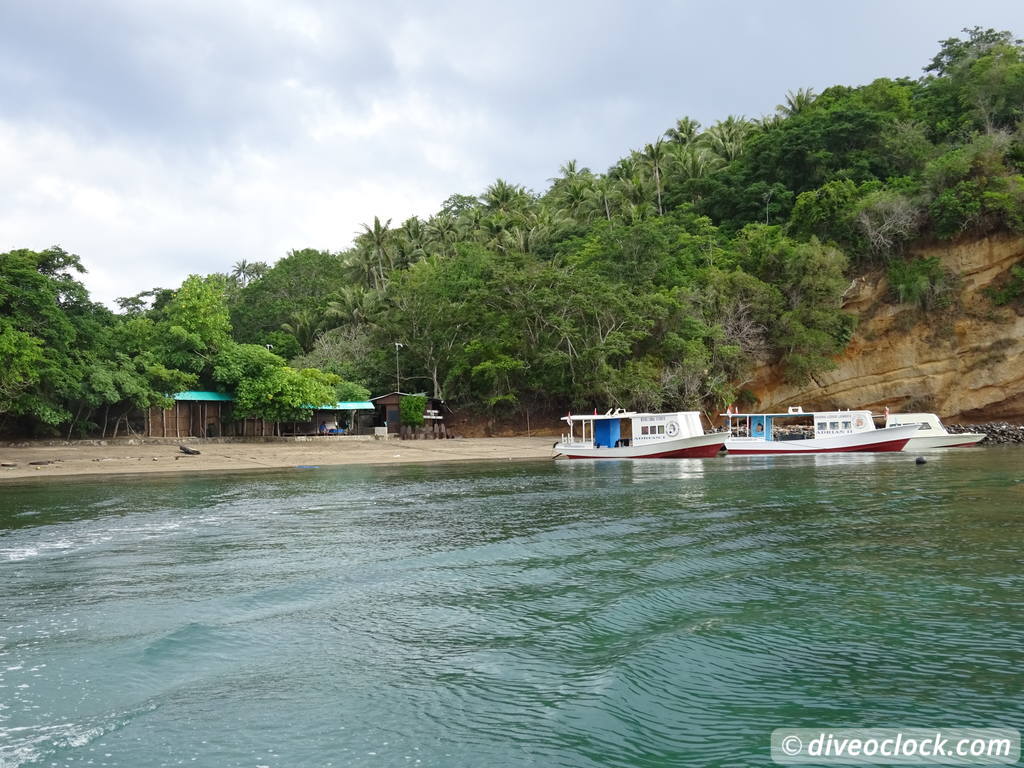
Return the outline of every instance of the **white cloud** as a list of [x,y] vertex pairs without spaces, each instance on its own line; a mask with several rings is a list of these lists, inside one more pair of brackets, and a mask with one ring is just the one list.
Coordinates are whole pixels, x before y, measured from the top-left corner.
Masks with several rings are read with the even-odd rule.
[[686,3],[532,2],[503,6],[455,1],[421,5],[381,3],[166,0],[141,4],[124,0],[77,4],[41,0],[9,7],[0,34],[0,248],[62,246],[83,256],[93,297],[105,301],[158,286],[174,287],[190,272],[226,271],[238,259],[274,261],[294,247],[345,249],[363,221],[431,214],[450,193],[478,193],[497,176],[538,189],[571,157],[599,172],[688,113],[707,123],[731,113],[755,115],[772,110],[789,88],[865,83],[878,76],[914,76],[938,48],[937,41],[973,24],[1024,31],[1018,0],[979,0],[966,10],[953,0],[907,0],[896,13],[885,0],[866,0],[853,11],[797,2],[773,6],[768,13]]

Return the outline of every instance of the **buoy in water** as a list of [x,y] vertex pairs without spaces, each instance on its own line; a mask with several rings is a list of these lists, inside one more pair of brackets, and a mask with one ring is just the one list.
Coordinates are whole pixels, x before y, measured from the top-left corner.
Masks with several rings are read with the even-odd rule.
[[923,457],[920,456],[916,458],[916,464],[921,465],[927,463],[927,460]]

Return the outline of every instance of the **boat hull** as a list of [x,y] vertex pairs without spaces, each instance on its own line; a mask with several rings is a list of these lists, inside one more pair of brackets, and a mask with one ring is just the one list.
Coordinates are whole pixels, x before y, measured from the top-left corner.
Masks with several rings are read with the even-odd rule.
[[981,433],[963,433],[959,434],[947,433],[948,434],[922,437],[912,437],[902,451],[909,452],[945,448],[977,446],[987,435]]
[[770,441],[747,438],[732,438],[726,441],[726,447],[730,455],[770,455],[859,452],[897,452],[902,450],[917,430],[917,425],[891,427],[834,437]]
[[724,446],[729,433],[713,433],[671,440],[661,440],[643,445],[634,445],[622,447],[608,447],[596,448],[559,443],[555,445],[555,450],[571,459],[664,459],[687,458],[708,458],[716,456]]

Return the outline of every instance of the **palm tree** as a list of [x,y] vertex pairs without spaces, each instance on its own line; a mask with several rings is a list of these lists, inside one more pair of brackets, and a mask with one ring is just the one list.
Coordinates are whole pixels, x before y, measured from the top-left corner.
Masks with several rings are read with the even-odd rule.
[[638,173],[626,179],[621,180],[617,186],[617,190],[628,204],[637,205],[649,205],[649,200],[650,192],[648,182]]
[[458,238],[458,231],[455,219],[448,215],[439,215],[430,219],[427,224],[425,230],[428,242],[439,247],[443,253],[450,256],[452,247]]
[[751,125],[744,117],[737,117],[729,115],[725,120],[718,122],[701,136],[706,137],[707,143],[711,150],[728,162],[736,159],[742,154],[746,137],[749,133]]
[[800,88],[795,92],[791,91],[787,91],[785,104],[777,105],[776,109],[782,116],[791,117],[805,110],[816,100],[817,96],[812,88]]
[[699,146],[689,146],[681,148],[674,153],[672,165],[673,176],[682,181],[705,178],[721,164],[721,160],[709,150]]
[[505,242],[504,234],[512,225],[512,220],[500,210],[491,215],[484,217],[480,222],[477,232],[479,240],[487,246],[502,249]]
[[640,169],[640,161],[637,153],[633,152],[630,155],[621,159],[609,170],[607,175],[613,179],[620,181],[628,179],[636,175]]
[[561,175],[561,178],[569,180],[575,178],[583,172],[578,168],[576,159],[570,160],[560,167],[559,171]]
[[699,134],[701,126],[699,122],[689,117],[684,117],[677,120],[675,127],[667,130],[664,135],[671,143],[686,146],[692,144],[697,138]]
[[237,282],[239,286],[244,288],[249,277],[250,262],[244,259],[242,259],[234,263],[230,276]]
[[358,238],[364,240],[375,261],[373,277],[375,289],[380,290],[386,286],[386,273],[394,266],[392,256],[389,247],[392,239],[390,227],[391,219],[381,224],[379,217],[375,216],[372,227],[366,224],[362,224],[364,232]]
[[657,209],[659,215],[663,215],[661,188],[662,175],[670,159],[670,155],[666,149],[664,141],[659,138],[652,144],[647,144],[642,153],[642,157],[653,176],[657,195]]
[[604,211],[606,219],[610,221],[612,205],[616,202],[616,185],[614,179],[606,175],[596,179],[593,185],[592,191],[595,201],[600,209]]
[[404,221],[398,231],[398,236],[395,241],[398,256],[396,265],[402,268],[407,268],[412,264],[426,256],[426,246],[428,242],[428,236],[423,223],[418,217],[414,216]]
[[358,244],[345,255],[345,267],[351,279],[360,283],[368,288],[373,287],[376,281],[376,272],[373,253],[364,244]]
[[367,289],[359,285],[348,285],[340,288],[338,300],[328,303],[325,315],[341,320],[343,323],[358,326],[365,322],[377,307],[381,294]]
[[578,176],[567,183],[558,195],[561,209],[577,220],[588,220],[591,218],[594,200],[594,181],[592,177],[584,177]]
[[290,315],[289,322],[281,324],[281,330],[294,336],[303,352],[308,352],[312,349],[313,345],[323,326],[323,317],[311,309],[306,308],[295,311]]
[[501,211],[505,213],[511,213],[522,207],[528,198],[525,188],[519,185],[513,185],[502,179],[498,179],[486,189],[480,199],[490,211]]

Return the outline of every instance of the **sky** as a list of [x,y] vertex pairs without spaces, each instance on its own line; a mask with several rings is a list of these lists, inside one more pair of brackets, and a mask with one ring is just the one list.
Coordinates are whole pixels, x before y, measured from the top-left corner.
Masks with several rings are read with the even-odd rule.
[[790,89],[866,84],[878,77],[918,77],[944,40],[974,26],[1007,29],[1024,38],[1024,0],[899,0],[735,2],[552,0],[545,2],[306,2],[282,0],[0,0],[0,251],[58,245],[81,257],[92,297],[113,306],[113,299],[158,287],[175,288],[191,273],[228,272],[238,260],[274,262],[294,249],[344,250],[374,215],[397,224],[413,215],[429,217],[451,193],[478,195],[498,177],[541,192],[567,160],[601,173],[631,149],[643,147],[687,114],[708,125],[731,114],[755,117],[772,113]]

